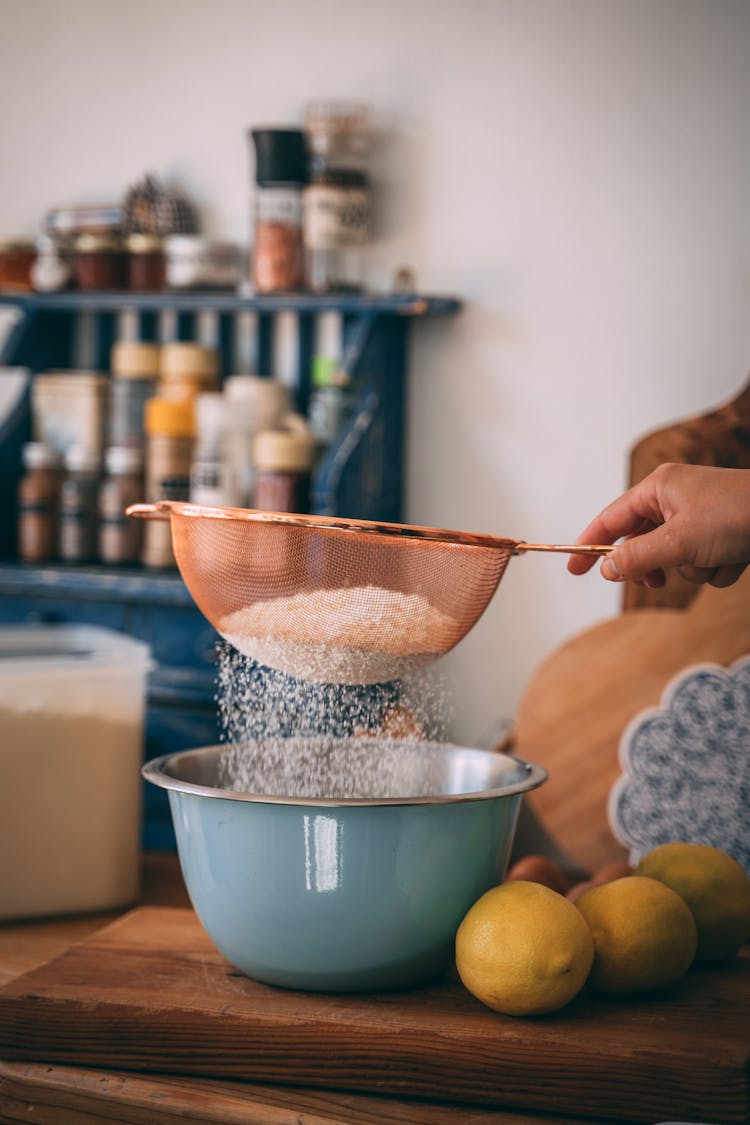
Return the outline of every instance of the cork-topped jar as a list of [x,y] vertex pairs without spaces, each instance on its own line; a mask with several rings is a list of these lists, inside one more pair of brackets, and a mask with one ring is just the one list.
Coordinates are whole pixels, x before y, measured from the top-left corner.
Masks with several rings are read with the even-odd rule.
[[164,344],[161,351],[159,392],[162,396],[170,398],[192,397],[202,393],[217,390],[219,386],[219,354],[216,349],[192,342],[173,342]]
[[133,291],[150,292],[160,291],[165,287],[166,265],[164,246],[161,238],[155,234],[135,233],[128,236],[125,243],[127,288]]
[[144,409],[146,401],[156,393],[160,362],[160,348],[156,344],[132,341],[118,341],[112,349],[110,362],[112,377],[109,390],[108,433],[108,444],[112,446],[127,446],[140,450],[144,449]]
[[[146,497],[148,501],[172,500],[189,501],[190,474],[195,433],[195,412],[193,398],[176,398],[154,397],[148,400],[145,410],[145,426],[147,438],[146,467]],[[155,568],[173,567],[175,563],[171,542],[171,528],[169,522],[149,521],[145,524],[142,560],[145,566]]]
[[253,450],[255,474],[254,493],[254,508],[282,512],[305,512],[308,508],[310,475],[315,451],[314,439],[305,419],[295,414],[286,414],[282,420],[281,429],[260,431],[255,437]]
[[124,278],[124,248],[121,238],[113,233],[82,233],[75,240],[73,247],[73,266],[76,285],[80,290],[93,291],[122,290]]

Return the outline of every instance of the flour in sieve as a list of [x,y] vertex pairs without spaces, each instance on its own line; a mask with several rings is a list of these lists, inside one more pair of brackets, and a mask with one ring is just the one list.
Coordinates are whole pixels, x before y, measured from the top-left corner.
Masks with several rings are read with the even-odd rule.
[[406,594],[373,586],[315,590],[253,603],[221,618],[218,628],[224,638],[242,653],[264,665],[279,669],[297,678],[332,683],[359,684],[385,682],[411,674],[432,661],[458,638],[458,623],[419,594]]

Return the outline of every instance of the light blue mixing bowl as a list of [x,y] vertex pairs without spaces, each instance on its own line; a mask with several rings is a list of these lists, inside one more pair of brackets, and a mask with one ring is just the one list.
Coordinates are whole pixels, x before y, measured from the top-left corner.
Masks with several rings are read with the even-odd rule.
[[[410,796],[346,799],[242,793],[221,787],[226,747],[215,746],[160,757],[143,766],[144,777],[168,791],[182,870],[190,898],[207,933],[231,964],[256,980],[288,988],[317,991],[377,991],[417,985],[437,976],[451,964],[456,930],[471,904],[504,876],[523,793],[543,783],[545,770],[511,756],[439,743],[416,744],[396,741],[371,747],[373,754],[396,755],[403,766]],[[356,740],[358,754],[367,752],[367,742]],[[354,743],[341,742],[342,753]]]

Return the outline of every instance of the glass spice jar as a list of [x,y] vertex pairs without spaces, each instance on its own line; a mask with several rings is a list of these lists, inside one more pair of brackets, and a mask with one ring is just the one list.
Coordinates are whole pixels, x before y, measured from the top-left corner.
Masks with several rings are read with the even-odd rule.
[[60,491],[61,466],[59,456],[53,448],[41,442],[28,442],[22,448],[22,461],[25,471],[19,484],[18,495],[18,552],[21,560],[30,563],[44,563],[57,557],[58,522]]
[[304,134],[298,129],[254,129],[250,134],[255,147],[256,161],[256,182],[252,278],[255,291],[263,293],[301,290],[304,283],[304,264],[302,226],[302,192],[307,179],[307,152]]
[[127,288],[132,291],[151,292],[161,291],[165,286],[166,264],[164,248],[161,238],[154,234],[135,233],[128,236],[125,242]]
[[[146,498],[150,503],[165,500],[189,501],[191,467],[195,433],[195,411],[193,398],[175,398],[153,397],[145,405],[145,425],[147,437],[146,462]],[[168,568],[176,565],[172,547],[170,522],[147,521],[144,530],[142,561],[145,566],[152,568]]]
[[0,289],[8,291],[30,291],[32,287],[32,269],[36,256],[36,248],[34,242],[23,240],[0,239]]
[[287,414],[282,420],[281,429],[260,431],[255,438],[253,447],[255,476],[253,506],[257,509],[280,512],[305,512],[309,504],[310,475],[314,457],[315,442],[305,419],[295,414]]
[[97,452],[80,445],[71,447],[65,455],[65,476],[62,483],[60,503],[59,554],[64,561],[74,563],[92,562],[97,556],[98,524],[98,492],[100,469],[100,457]]
[[138,449],[125,446],[113,446],[107,449],[105,456],[105,467],[106,475],[99,489],[98,507],[99,521],[99,556],[102,562],[112,565],[126,565],[138,562],[141,549],[143,525],[140,520],[125,516],[125,510],[130,505],[142,501],[144,488],[142,455]]
[[73,246],[73,265],[75,281],[78,288],[87,291],[101,291],[118,290],[123,287],[124,271],[124,258],[123,243],[119,236],[109,233],[83,233],[76,237]]
[[336,292],[357,291],[363,287],[362,250],[370,236],[371,193],[367,168],[370,146],[370,127],[368,109],[359,103],[338,102],[313,102],[306,108],[305,127],[310,153],[310,179],[304,193],[304,229],[306,285],[315,292]]
[[142,450],[144,445],[144,407],[147,400],[155,394],[160,365],[160,349],[158,345],[139,341],[118,341],[112,348],[110,362],[112,377],[109,384],[107,439],[110,446],[127,446]]

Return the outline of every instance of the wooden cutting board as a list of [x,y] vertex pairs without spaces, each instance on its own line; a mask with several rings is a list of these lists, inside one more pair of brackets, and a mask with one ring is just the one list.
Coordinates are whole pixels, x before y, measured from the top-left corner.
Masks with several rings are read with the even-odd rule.
[[0,991],[0,1054],[3,1058],[291,1084],[457,1102],[645,1122],[673,1120],[742,1123],[748,1116],[750,958],[741,958],[721,971],[695,971],[659,998],[613,1002],[583,994],[559,1014],[533,1019],[512,1019],[487,1010],[450,977],[433,987],[396,993],[342,996],[300,993],[263,986],[239,974],[218,954],[191,910],[141,907]]
[[625,726],[640,712],[659,703],[664,688],[674,676],[692,664],[710,661],[725,665],[750,652],[750,568],[734,586],[725,590],[705,586],[687,609],[638,608],[583,631],[553,653],[538,669],[529,684],[518,708],[514,751],[522,758],[541,764],[548,770],[549,780],[528,799],[531,807],[560,848],[586,872],[627,857],[625,850],[613,837],[605,814],[609,792],[619,774],[618,747]]

